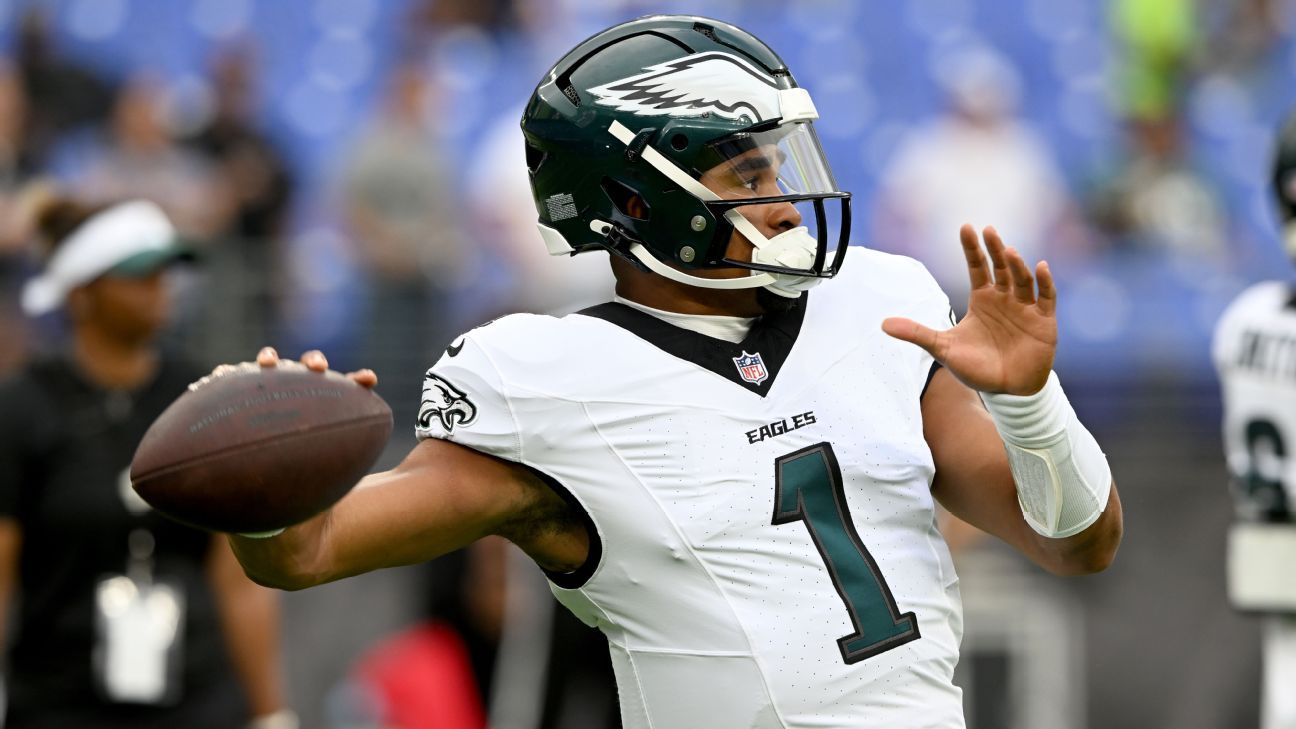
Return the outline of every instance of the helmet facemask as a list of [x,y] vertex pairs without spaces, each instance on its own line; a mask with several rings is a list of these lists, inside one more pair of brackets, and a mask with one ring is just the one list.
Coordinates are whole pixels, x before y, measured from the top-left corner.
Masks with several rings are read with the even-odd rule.
[[[741,268],[752,272],[746,277],[717,279],[688,274],[664,263],[641,241],[625,238],[628,251],[643,266],[673,280],[705,288],[735,289],[763,287],[780,296],[795,298],[825,278],[833,277],[841,266],[850,232],[850,194],[838,190],[809,120],[767,123],[711,141],[695,161],[701,171],[690,172],[646,144],[639,153],[643,161],[697,199],[701,213],[688,220],[692,231],[714,230],[711,242],[704,252],[690,245],[680,249],[673,262],[681,268]],[[728,257],[729,239],[735,231],[753,247],[749,258]],[[609,131],[632,150],[640,136],[615,121]],[[670,250],[672,241],[656,241],[656,250]],[[763,221],[776,231],[766,235],[755,221]],[[813,115],[808,95],[799,94]],[[609,225],[605,231],[614,239],[618,235]]]

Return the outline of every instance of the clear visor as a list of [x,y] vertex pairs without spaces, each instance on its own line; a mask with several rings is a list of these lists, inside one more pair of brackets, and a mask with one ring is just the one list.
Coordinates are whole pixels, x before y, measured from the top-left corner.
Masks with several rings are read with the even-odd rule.
[[756,233],[768,241],[785,232],[803,228],[797,250],[784,250],[787,241],[779,243],[779,250],[756,256],[748,267],[764,271],[804,276],[823,277],[834,275],[849,236],[849,194],[839,191],[810,122],[796,122],[762,132],[746,133],[715,143],[712,148],[720,161],[700,175],[699,181],[721,199],[707,205],[735,225],[737,232],[759,249],[764,242],[752,240]]
[[797,122],[761,132],[746,133],[717,142],[710,148],[717,158],[716,163],[701,175],[700,182],[725,199],[837,192],[837,187],[810,122]]

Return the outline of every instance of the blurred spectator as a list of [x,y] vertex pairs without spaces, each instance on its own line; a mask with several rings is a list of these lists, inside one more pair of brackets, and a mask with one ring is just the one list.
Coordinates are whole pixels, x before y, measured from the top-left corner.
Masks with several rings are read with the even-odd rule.
[[881,176],[876,224],[877,247],[921,259],[960,310],[965,304],[969,288],[965,262],[957,238],[961,224],[994,225],[1007,244],[1018,249],[1029,263],[1081,245],[1063,226],[1071,209],[1069,194],[1052,154],[1035,132],[1016,116],[1020,83],[1016,71],[1001,57],[990,49],[976,48],[950,55],[938,74],[948,96],[949,110],[907,137]]
[[180,231],[187,236],[206,237],[220,233],[227,228],[232,202],[230,193],[212,165],[197,154],[178,145],[164,121],[162,110],[162,88],[154,79],[141,75],[130,79],[120,93],[114,106],[108,133],[78,171],[74,171],[72,183],[75,190],[88,199],[101,200],[139,197],[153,200],[164,209]]
[[[517,121],[522,115],[521,107],[502,114],[486,132],[473,157],[475,162],[467,174],[468,209],[477,255],[489,260],[476,268],[484,275],[507,275],[511,279],[506,291],[489,298],[489,309],[478,312],[477,319],[487,319],[504,312],[567,313],[608,300],[612,294],[613,282],[606,254],[589,253],[572,259],[550,256],[537,230],[537,213],[527,174],[524,140]],[[478,281],[483,288],[489,288],[492,282]]]
[[26,144],[27,155],[40,162],[62,136],[78,127],[102,122],[107,116],[114,100],[111,86],[93,73],[56,52],[49,37],[48,19],[41,5],[30,2],[21,22],[15,52],[16,60],[29,103],[29,114],[26,125],[28,136]]
[[416,37],[433,38],[440,32],[451,27],[466,25],[487,29],[504,27],[514,22],[518,13],[518,5],[526,6],[516,0],[417,0],[411,6],[407,31],[412,31]]
[[180,525],[150,510],[130,487],[128,467],[146,427],[202,372],[162,351],[156,342],[170,311],[165,269],[185,253],[175,245],[175,231],[157,206],[141,200],[100,209],[53,198],[35,216],[48,256],[44,270],[23,289],[23,306],[29,314],[64,313],[71,336],[64,350],[32,362],[0,385],[0,615],[17,605],[8,664],[8,729],[82,727],[229,729],[261,716],[260,729],[295,729],[295,719],[284,709],[279,673],[277,596],[246,578],[223,536]]
[[1156,118],[1172,114],[1182,96],[1188,70],[1199,39],[1195,0],[1114,0],[1111,9],[1113,30],[1123,46],[1123,56],[1118,79],[1121,106],[1125,114],[1142,118]]
[[0,227],[0,251],[9,251],[22,242],[13,240],[23,236],[10,230],[12,222],[9,211],[17,192],[24,183],[37,173],[37,165],[26,142],[26,125],[29,115],[29,108],[21,84],[21,80],[12,66],[0,58]]
[[26,144],[25,129],[28,111],[20,79],[12,67],[0,59],[0,324],[4,345],[0,350],[0,373],[7,372],[18,365],[25,353],[25,327],[17,307],[17,293],[26,262],[25,249],[27,234],[24,223],[28,217],[20,212],[20,201],[25,185],[36,173],[35,163]]
[[232,215],[226,234],[264,243],[276,240],[284,233],[285,219],[293,189],[293,181],[286,164],[273,142],[259,129],[255,119],[254,85],[257,72],[252,49],[246,46],[228,48],[215,58],[211,76],[215,98],[215,108],[210,122],[188,141],[194,147],[212,160],[234,198]]
[[1234,73],[1263,70],[1262,63],[1278,48],[1283,36],[1283,13],[1291,10],[1290,3],[1283,3],[1276,0],[1222,0],[1202,8],[1203,12],[1214,12],[1218,15],[1211,34],[1207,41],[1203,59],[1209,66]]
[[209,290],[221,290],[225,296],[208,296],[201,326],[224,335],[210,338],[212,354],[223,358],[236,351],[250,351],[275,337],[283,282],[283,258],[294,183],[287,164],[270,138],[260,129],[256,121],[255,87],[258,71],[254,50],[249,44],[228,47],[213,58],[211,76],[214,93],[214,108],[208,123],[186,142],[203,157],[229,196],[229,210],[219,234],[221,243],[210,251],[207,268]]
[[465,243],[461,237],[457,192],[449,177],[446,159],[427,128],[434,99],[423,69],[410,61],[394,68],[388,80],[387,97],[379,115],[357,141],[346,162],[342,183],[345,212],[368,286],[368,311],[364,321],[363,361],[380,375],[378,390],[392,404],[397,424],[396,433],[409,439],[401,448],[413,444],[413,425],[423,373],[457,325],[449,319],[451,295],[460,284]]
[[1141,248],[1174,252],[1189,256],[1214,256],[1224,253],[1226,217],[1222,204],[1209,181],[1190,166],[1184,155],[1181,121],[1173,115],[1131,119],[1127,124],[1127,149],[1119,157],[1119,168],[1099,185],[1090,202],[1092,220],[1110,237],[1118,248],[1129,250]]

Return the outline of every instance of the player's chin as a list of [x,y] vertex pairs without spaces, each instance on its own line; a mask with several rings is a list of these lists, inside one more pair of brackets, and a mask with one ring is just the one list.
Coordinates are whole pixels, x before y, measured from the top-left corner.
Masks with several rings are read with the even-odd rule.
[[776,314],[786,312],[794,308],[799,299],[782,296],[762,287],[756,290],[756,303],[765,314]]

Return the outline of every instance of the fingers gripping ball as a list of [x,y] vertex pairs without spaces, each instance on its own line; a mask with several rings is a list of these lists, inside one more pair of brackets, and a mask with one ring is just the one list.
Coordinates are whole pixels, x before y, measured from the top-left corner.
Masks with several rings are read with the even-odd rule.
[[335,504],[370,469],[379,456],[392,430],[391,409],[378,395],[335,372],[314,372],[295,364],[264,367],[252,364],[224,367],[189,387],[150,427],[136,451],[131,467],[132,486],[151,506],[174,519],[210,530],[232,532],[269,532],[303,521]]

